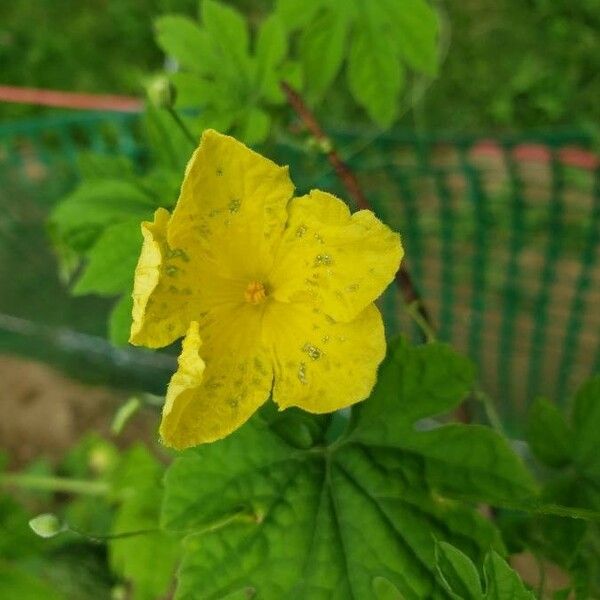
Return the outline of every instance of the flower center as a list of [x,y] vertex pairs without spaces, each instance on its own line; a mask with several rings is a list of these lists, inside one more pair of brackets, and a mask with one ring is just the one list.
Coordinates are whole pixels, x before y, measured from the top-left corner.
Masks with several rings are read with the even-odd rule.
[[248,303],[256,305],[264,302],[267,296],[267,292],[263,283],[256,281],[251,281],[248,285],[245,291],[244,295],[245,299]]

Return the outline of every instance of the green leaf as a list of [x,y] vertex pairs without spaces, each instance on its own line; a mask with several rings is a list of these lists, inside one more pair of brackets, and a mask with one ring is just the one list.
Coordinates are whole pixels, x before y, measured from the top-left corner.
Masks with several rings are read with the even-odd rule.
[[443,542],[438,542],[436,545],[436,566],[438,574],[443,585],[453,598],[467,600],[483,600],[483,593],[479,575],[473,563],[466,555],[450,544]]
[[289,30],[301,29],[312,21],[324,4],[323,0],[312,0],[308,2],[305,0],[277,0],[276,9],[276,13],[280,18],[285,27]]
[[208,34],[200,28],[195,21],[187,17],[179,15],[164,15],[155,20],[156,39],[157,43],[166,54],[176,59],[182,67],[201,74],[212,74],[216,66],[215,58]]
[[[386,578],[385,589],[408,599],[430,597],[443,593],[434,572],[434,539],[449,541],[481,563],[488,548],[503,549],[494,527],[471,506],[483,497],[531,494],[531,482],[518,459],[497,434],[490,432],[491,447],[472,452],[480,441],[480,428],[461,425],[460,450],[450,448],[450,460],[432,449],[428,431],[414,431],[415,420],[449,411],[460,402],[472,381],[473,367],[443,344],[414,348],[402,340],[390,353],[380,370],[379,382],[371,398],[362,403],[347,432],[327,446],[316,436],[285,425],[286,441],[258,415],[231,437],[183,453],[167,470],[162,516],[163,527],[187,533],[176,598],[219,598],[251,589],[263,600],[286,598],[370,598],[383,585],[378,578]],[[462,492],[470,501],[466,504],[444,497],[444,488],[451,489],[450,476],[433,475],[443,463],[462,470],[458,477],[466,482],[483,477],[486,484],[469,483]],[[459,465],[454,462],[466,459],[465,449],[480,457]]]
[[284,29],[279,18],[275,15],[271,15],[262,24],[259,31],[256,43],[256,64],[257,71],[256,86],[262,96],[266,90],[278,85],[278,81],[276,69],[282,62],[285,58],[287,53],[287,41]]
[[[236,9],[214,0],[202,0],[200,5],[201,19],[205,29],[211,40],[213,47],[218,48],[221,58],[230,59],[241,72],[248,67],[249,35],[245,18]],[[220,67],[226,66],[220,63]]]
[[176,538],[158,530],[159,511],[162,494],[161,483],[164,468],[141,446],[136,446],[127,452],[113,477],[113,493],[120,500],[112,529],[113,534],[119,534],[138,531],[147,533],[139,535],[114,539],[109,542],[110,562],[115,571],[133,584],[133,600],[153,600],[166,594],[171,584],[179,554],[179,542]]
[[531,592],[527,590],[517,573],[508,565],[504,559],[492,550],[486,558],[484,565],[484,570],[486,585],[486,600],[535,600],[535,596]]
[[405,596],[400,592],[396,586],[384,577],[375,577],[372,582],[373,586],[373,592],[375,596],[375,600],[405,600]]
[[[431,487],[460,497],[469,496],[492,503],[530,499],[534,491],[532,478],[505,439],[487,427],[452,424],[416,432],[414,427],[421,419],[446,413],[458,406],[472,387],[475,372],[471,362],[444,344],[430,344],[414,348],[401,340],[390,352],[386,361],[378,372],[378,383],[372,395],[372,401],[358,405],[350,438],[368,444],[386,447],[397,445],[400,435],[402,448],[426,458],[424,474]],[[389,415],[401,411],[402,419],[391,419]]]
[[248,144],[257,144],[263,142],[268,135],[271,121],[269,115],[264,111],[258,108],[254,107],[245,112],[242,123],[240,127],[240,137],[245,140]]
[[29,600],[39,600],[42,598],[45,600],[65,600],[64,596],[52,588],[50,584],[30,574],[23,568],[0,561],[0,597],[8,599]]
[[547,465],[558,468],[567,465],[572,459],[573,436],[565,420],[557,407],[547,400],[540,398],[535,401],[530,410],[528,419],[527,438],[531,449],[537,458]]
[[77,155],[77,162],[80,173],[83,179],[91,180],[106,179],[131,179],[135,177],[134,166],[130,159],[124,156],[119,156],[102,154],[91,152],[83,152]]
[[83,274],[74,287],[73,292],[76,296],[92,293],[103,295],[115,295],[131,288],[133,280],[133,274],[140,252],[142,244],[142,237],[140,229],[140,221],[131,220],[109,226],[102,233],[87,255],[88,262]]
[[116,346],[124,346],[128,343],[132,321],[133,299],[130,291],[122,296],[114,306],[109,317],[108,330],[110,341]]
[[447,592],[457,600],[535,600],[534,595],[526,588],[518,575],[497,552],[491,550],[484,560],[484,576],[486,584],[486,591],[484,596],[476,567],[468,557],[450,544],[439,542],[436,546],[436,565],[441,579]]
[[304,30],[300,40],[299,48],[300,58],[303,68],[307,97],[310,102],[315,102],[319,100],[333,81],[338,73],[344,60],[346,40],[348,33],[349,21],[347,16],[344,12],[330,10],[321,14],[310,27]]
[[177,72],[170,75],[170,79],[176,90],[176,98],[175,103],[176,107],[184,109],[199,108],[213,101],[214,91],[214,84],[209,80],[201,78],[197,74],[188,72]]
[[404,0],[400,3],[396,0],[380,0],[391,20],[394,27],[393,36],[401,57],[414,70],[431,75],[436,75],[438,62],[438,35],[439,25],[436,13],[426,0]]
[[581,471],[600,483],[600,376],[596,376],[583,385],[576,395],[572,419],[573,428],[575,432],[574,440],[575,444],[574,451],[575,461]]
[[354,98],[367,112],[376,123],[383,127],[389,127],[396,118],[399,112],[400,92],[404,83],[404,72],[395,54],[391,37],[378,30],[361,27],[352,36],[348,60],[347,77],[349,88]]
[[143,190],[129,181],[107,179],[88,182],[84,182],[58,204],[50,218],[50,227],[58,238],[77,250],[85,251],[105,227],[111,224],[125,220],[143,220],[151,217],[155,204],[153,199]]

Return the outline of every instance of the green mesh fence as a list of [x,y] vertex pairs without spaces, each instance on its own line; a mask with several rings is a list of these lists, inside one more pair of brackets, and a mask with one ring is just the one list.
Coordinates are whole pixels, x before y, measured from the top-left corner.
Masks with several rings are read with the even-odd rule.
[[[564,132],[489,139],[479,136],[416,135],[398,132],[375,136],[372,132],[333,131],[335,142],[359,177],[376,212],[403,235],[410,270],[441,337],[471,356],[479,366],[481,383],[496,400],[506,423],[516,429],[530,400],[541,393],[563,404],[580,381],[600,367],[599,327],[600,269],[598,262],[600,227],[600,170],[593,154],[584,152],[592,142],[585,134]],[[56,267],[43,230],[43,220],[53,202],[77,180],[74,158],[81,148],[139,156],[138,117],[131,115],[79,114],[0,127],[0,197],[3,209],[0,219],[0,347],[54,360],[63,355],[72,371],[98,373],[115,381],[137,382],[158,389],[168,374],[171,362],[132,350],[114,350],[102,340],[107,304],[95,298],[70,298],[55,275]],[[315,186],[345,195],[323,156],[301,144],[280,143],[266,152],[280,163],[290,163],[293,178],[301,192]],[[419,333],[404,311],[397,290],[390,288],[381,302],[390,332],[405,332],[417,339]],[[65,349],[56,332],[67,332],[80,342]],[[30,330],[30,336],[19,331],[19,325]]]

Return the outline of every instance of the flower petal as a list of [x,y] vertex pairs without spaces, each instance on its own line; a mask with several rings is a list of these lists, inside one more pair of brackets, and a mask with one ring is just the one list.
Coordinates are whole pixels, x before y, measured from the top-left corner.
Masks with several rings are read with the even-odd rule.
[[327,314],[339,321],[350,321],[379,296],[391,281],[399,267],[403,252],[399,236],[384,224],[370,211],[362,210],[351,215],[347,205],[333,195],[314,189],[309,195],[294,199],[290,204],[288,222],[269,281],[273,288],[275,299],[285,302],[310,302],[318,306]]
[[191,287],[194,281],[189,272],[189,268],[183,256],[172,256],[166,242],[167,228],[170,216],[167,210],[160,208],[155,213],[153,222],[142,222],[142,231],[144,239],[139,260],[135,271],[133,296],[132,327],[129,341],[133,344],[155,348],[165,346],[185,334],[191,320],[193,291]]
[[168,237],[171,247],[186,248],[193,260],[213,261],[223,277],[235,279],[250,274],[259,278],[272,263],[275,246],[279,243],[287,217],[286,205],[292,196],[294,187],[289,177],[288,168],[279,166],[248,148],[233,138],[211,130],[205,130],[200,144],[188,164],[179,199],[169,227]]
[[308,305],[272,303],[265,315],[265,328],[274,358],[275,383],[273,393],[274,400],[282,409],[293,405],[314,413],[330,412],[357,402],[366,398],[375,384],[377,368],[385,355],[385,338],[382,320],[378,309],[372,304],[368,306],[352,322],[336,322],[318,309]]
[[[272,370],[269,356],[261,340],[260,331],[260,311],[249,305],[245,307],[220,307],[214,310],[202,326],[193,321],[184,341],[178,369],[169,385],[160,430],[161,437],[165,445],[180,449],[221,439],[239,427],[268,399],[272,384]],[[199,337],[202,329],[204,345]]]

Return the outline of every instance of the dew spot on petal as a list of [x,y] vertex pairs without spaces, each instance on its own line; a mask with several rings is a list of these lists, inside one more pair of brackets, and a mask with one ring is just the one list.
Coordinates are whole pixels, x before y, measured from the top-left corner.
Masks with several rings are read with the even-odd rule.
[[305,343],[303,347],[302,346],[302,351],[308,355],[311,359],[315,361],[321,358],[323,352],[319,348],[309,343]]
[[301,384],[305,385],[307,384],[306,373],[306,365],[304,362],[300,362],[299,364],[297,376]]
[[321,266],[329,266],[333,264],[333,260],[331,256],[328,254],[318,254],[315,258],[313,265],[314,266],[316,267]]

